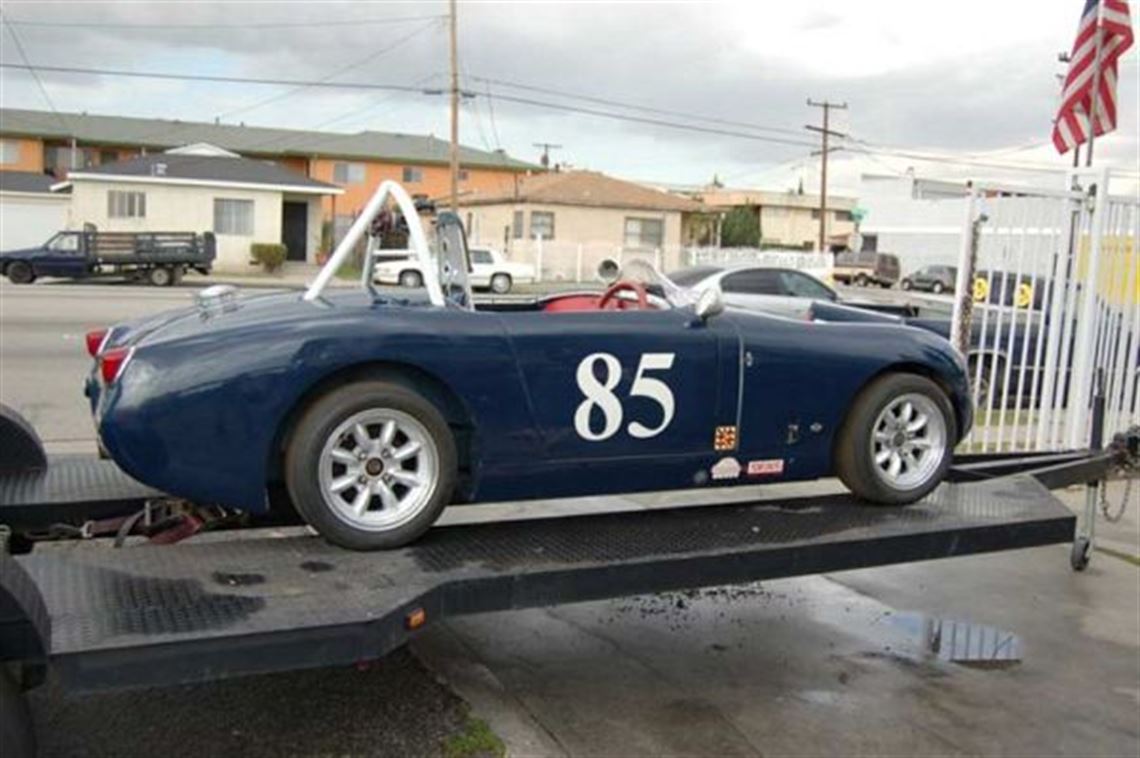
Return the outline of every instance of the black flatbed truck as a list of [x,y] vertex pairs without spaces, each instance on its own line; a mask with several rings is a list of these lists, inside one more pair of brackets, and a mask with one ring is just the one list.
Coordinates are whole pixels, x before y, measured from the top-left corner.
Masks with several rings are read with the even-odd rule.
[[193,271],[206,275],[210,272],[216,255],[216,240],[212,232],[112,232],[100,231],[88,223],[82,231],[60,231],[40,246],[0,253],[0,275],[6,276],[13,284],[28,284],[40,277],[57,277],[79,279],[114,277],[146,282],[155,286],[169,286],[179,283],[186,272]]
[[[350,664],[380,658],[434,622],[454,616],[855,569],[1075,542],[1076,517],[1048,489],[1099,479],[1124,456],[1136,457],[1137,434],[1110,449],[1046,455],[957,458],[949,480],[922,502],[902,509],[867,505],[846,494],[438,527],[410,547],[379,553],[356,553],[337,548],[302,530],[255,529],[207,534],[174,546],[143,544],[114,549],[104,540],[40,548],[23,555],[0,554],[0,737],[14,756],[35,748],[24,692],[52,674],[65,688],[86,692],[198,682],[263,673]],[[110,462],[90,457],[43,459],[40,471],[28,468],[37,450],[8,443],[5,450],[25,458],[0,477],[0,523],[29,525],[141,507],[160,494],[129,479]],[[12,442],[11,428],[0,424],[0,441]]]

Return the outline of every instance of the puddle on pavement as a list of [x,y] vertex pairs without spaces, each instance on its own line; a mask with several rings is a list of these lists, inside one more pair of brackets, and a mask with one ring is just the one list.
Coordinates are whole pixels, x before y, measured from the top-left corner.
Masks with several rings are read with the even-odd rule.
[[910,612],[889,612],[882,617],[884,621],[905,634],[920,652],[943,661],[978,669],[1002,669],[1018,664],[1022,660],[1023,648],[1021,640],[1016,634],[990,626],[959,620],[939,618],[925,614]]

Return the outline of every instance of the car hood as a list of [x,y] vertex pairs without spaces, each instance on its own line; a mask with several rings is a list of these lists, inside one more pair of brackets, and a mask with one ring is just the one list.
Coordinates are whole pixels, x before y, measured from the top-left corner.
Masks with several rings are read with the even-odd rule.
[[42,247],[30,247],[8,250],[0,252],[0,259],[11,258],[25,258],[42,255],[44,251]]

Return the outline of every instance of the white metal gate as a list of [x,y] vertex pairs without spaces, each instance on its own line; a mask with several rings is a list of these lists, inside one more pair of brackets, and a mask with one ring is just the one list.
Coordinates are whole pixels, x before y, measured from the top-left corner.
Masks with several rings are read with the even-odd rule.
[[1140,199],[1107,196],[1108,173],[1076,172],[1069,177],[1070,190],[1052,191],[977,184],[970,188],[960,259],[953,334],[959,345],[967,345],[976,412],[974,429],[963,444],[970,452],[989,452],[1074,449],[1088,445],[1094,387],[1102,381],[1106,400],[1105,430],[1108,435],[1140,422],[1140,255]]

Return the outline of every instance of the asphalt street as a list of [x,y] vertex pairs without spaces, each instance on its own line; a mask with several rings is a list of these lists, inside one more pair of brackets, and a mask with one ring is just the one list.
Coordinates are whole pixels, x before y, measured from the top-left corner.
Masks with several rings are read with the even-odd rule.
[[[1139,495],[1122,522],[1102,525],[1103,546],[1084,575],[1070,572],[1066,546],[771,582],[461,618],[428,628],[410,648],[368,668],[311,671],[100,696],[74,696],[51,686],[34,693],[33,708],[45,755],[429,755],[439,753],[441,742],[469,725],[466,701],[516,755],[1140,755],[1140,561]],[[26,414],[54,451],[94,451],[94,437],[80,386],[90,364],[82,338],[88,329],[190,302],[193,288],[165,290],[115,285],[10,285],[0,282],[0,400]],[[444,514],[450,522],[670,506],[692,496],[676,493],[455,509]],[[930,643],[933,628],[999,635],[1013,655],[997,660],[951,660]],[[731,497],[776,498],[794,490],[790,484],[736,489]],[[1061,493],[1074,508],[1081,503],[1081,490]],[[834,490],[834,482],[807,485]],[[1109,494],[1124,496],[1119,482]]]

